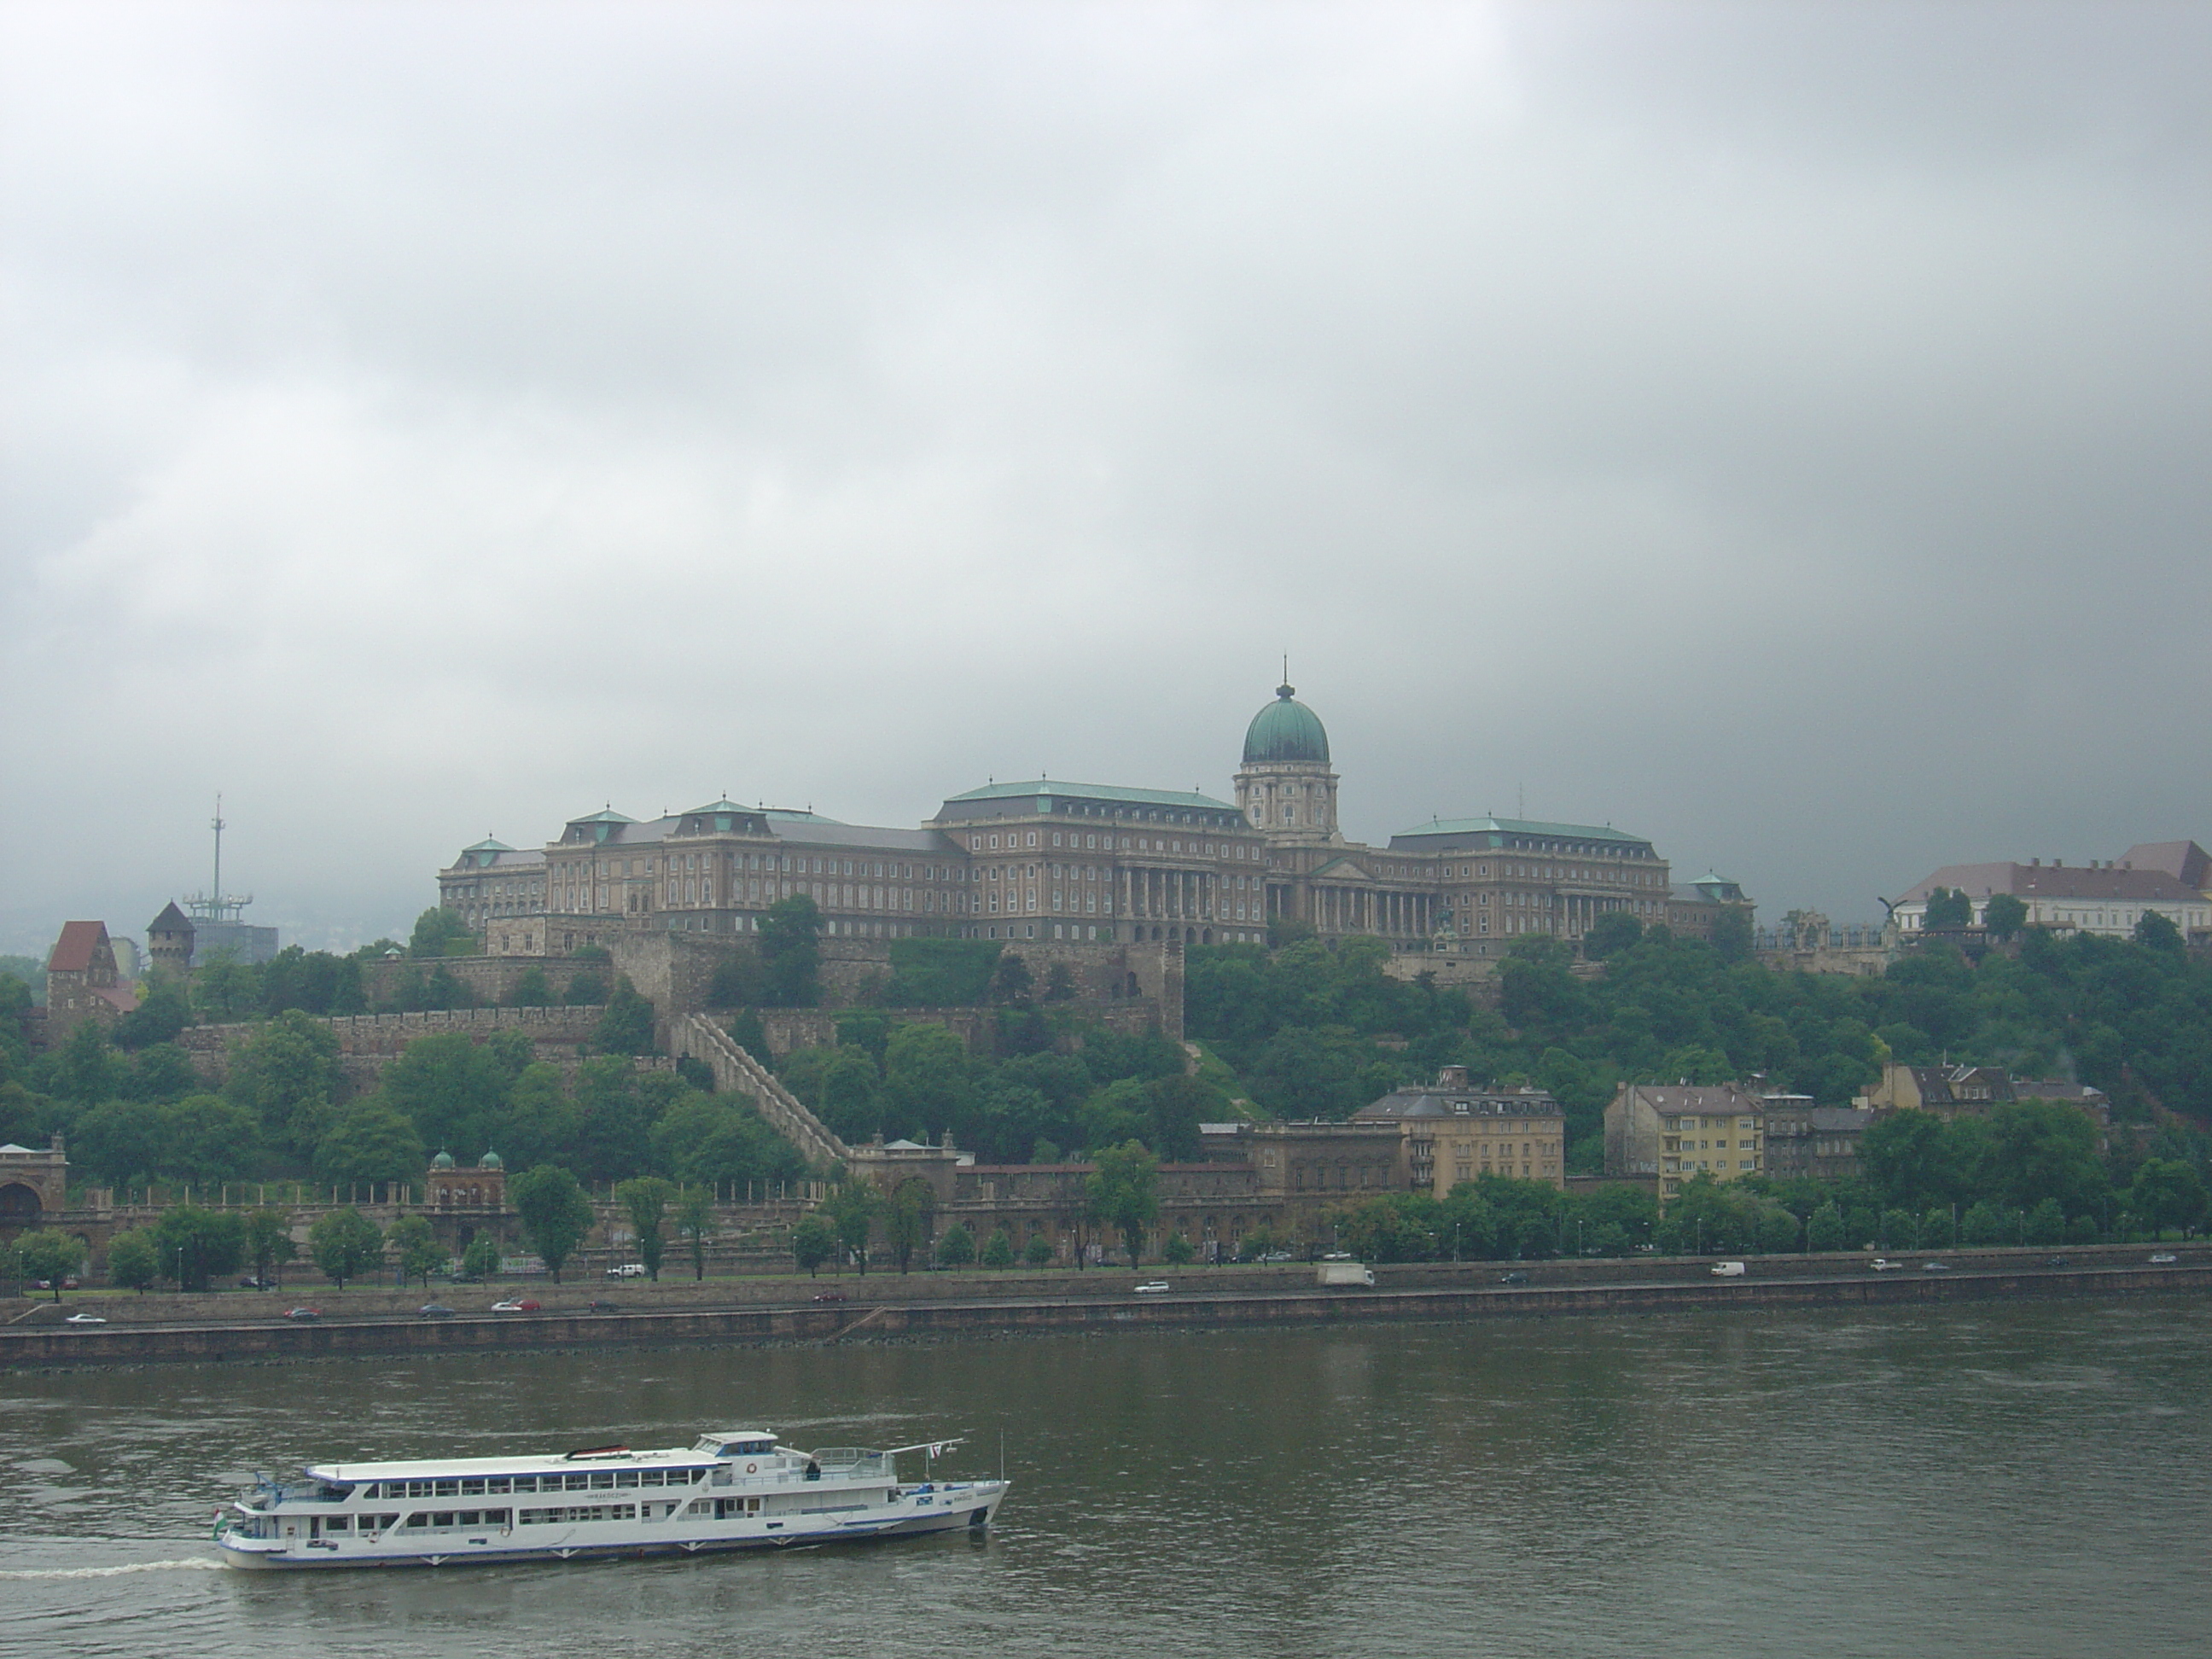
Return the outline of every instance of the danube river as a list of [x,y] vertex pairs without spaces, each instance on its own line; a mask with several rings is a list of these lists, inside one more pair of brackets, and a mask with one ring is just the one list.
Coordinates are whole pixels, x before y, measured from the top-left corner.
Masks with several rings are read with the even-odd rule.
[[[524,1354],[0,1377],[0,1651],[27,1655],[630,1656],[743,1654],[1036,1656],[1273,1655],[1726,1656],[2203,1656],[2212,1598],[2212,1306],[2191,1298],[1892,1310],[1030,1339],[909,1347]],[[1004,1452],[1015,1491],[991,1535],[667,1561],[253,1576],[210,1569],[210,1515],[250,1471],[331,1460],[687,1442],[702,1426],[769,1425],[798,1444],[900,1443],[967,1430],[974,1439],[946,1473],[988,1473]]]

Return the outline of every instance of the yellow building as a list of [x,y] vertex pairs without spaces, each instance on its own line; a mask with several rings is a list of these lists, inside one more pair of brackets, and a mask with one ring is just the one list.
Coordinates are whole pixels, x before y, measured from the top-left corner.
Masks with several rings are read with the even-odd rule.
[[1403,1087],[1353,1114],[1354,1123],[1395,1123],[1404,1140],[1404,1169],[1410,1188],[1443,1199],[1459,1183],[1487,1173],[1563,1186],[1565,1124],[1562,1108],[1548,1092],[1528,1088],[1504,1089],[1473,1085],[1463,1066],[1445,1066],[1434,1085]]
[[1702,1172],[1718,1181],[1734,1181],[1765,1170],[1765,1101],[1733,1085],[1705,1086],[1621,1084],[1605,1112],[1606,1174],[1610,1176],[1656,1176],[1661,1203],[1677,1194],[1686,1180]]

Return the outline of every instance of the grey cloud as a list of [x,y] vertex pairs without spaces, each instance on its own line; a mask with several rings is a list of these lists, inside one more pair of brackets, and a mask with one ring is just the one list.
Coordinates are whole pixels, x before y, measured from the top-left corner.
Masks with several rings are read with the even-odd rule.
[[1354,834],[1493,807],[1633,824],[1686,866],[1720,866],[1763,899],[1852,915],[1949,859],[2093,854],[2206,830],[2207,787],[2174,755],[2203,690],[2206,31],[2190,7],[1540,6],[19,9],[3,17],[9,471],[0,624],[10,707],[38,713],[0,740],[12,805],[0,932],[35,945],[65,910],[131,927],[200,876],[206,797],[225,786],[261,905],[334,939],[398,926],[431,896],[428,872],[487,828],[525,843],[605,799],[640,814],[726,790],[894,823],[984,778],[1031,771],[1220,788],[1280,652],[1333,728]]

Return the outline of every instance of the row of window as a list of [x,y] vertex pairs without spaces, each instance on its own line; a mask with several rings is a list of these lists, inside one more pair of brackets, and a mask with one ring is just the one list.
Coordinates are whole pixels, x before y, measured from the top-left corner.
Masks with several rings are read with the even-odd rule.
[[530,1525],[634,1520],[637,1518],[637,1507],[634,1503],[606,1505],[574,1506],[521,1509],[518,1515],[519,1525]]
[[708,1470],[703,1467],[609,1470],[544,1474],[369,1482],[354,1495],[365,1500],[457,1496],[460,1497],[644,1486],[683,1486],[702,1481]]

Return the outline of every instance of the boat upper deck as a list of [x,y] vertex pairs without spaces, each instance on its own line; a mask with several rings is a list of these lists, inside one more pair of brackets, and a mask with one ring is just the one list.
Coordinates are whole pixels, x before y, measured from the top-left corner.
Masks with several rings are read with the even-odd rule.
[[739,1430],[705,1436],[692,1446],[664,1449],[595,1448],[562,1454],[547,1453],[476,1458],[451,1458],[310,1464],[303,1471],[309,1478],[337,1485],[377,1481],[499,1478],[577,1474],[586,1470],[661,1469],[675,1464],[689,1470],[707,1468],[726,1460],[740,1458],[756,1462],[781,1454],[804,1461],[806,1455],[781,1447],[771,1433]]

